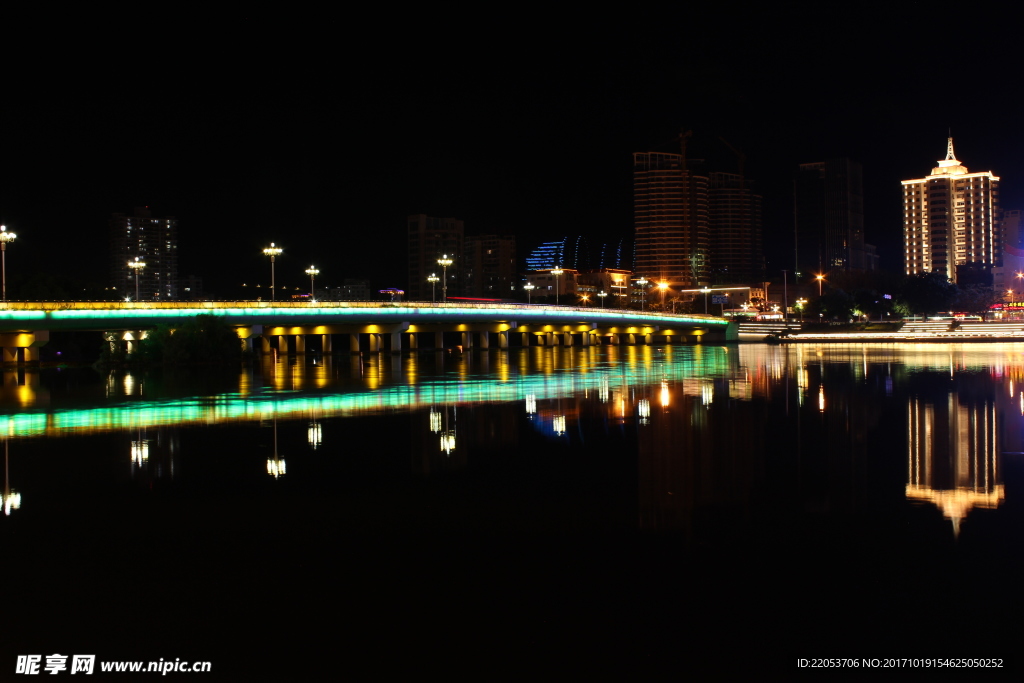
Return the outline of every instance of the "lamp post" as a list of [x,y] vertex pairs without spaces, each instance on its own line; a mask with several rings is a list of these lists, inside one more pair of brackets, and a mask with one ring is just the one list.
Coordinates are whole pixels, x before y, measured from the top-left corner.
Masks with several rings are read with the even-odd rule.
[[582,302],[583,307],[587,307],[586,306],[589,300],[589,295],[585,294],[579,296]]
[[704,296],[704,301],[705,315],[709,314],[708,313],[708,295],[712,290],[709,288],[705,287],[700,290]]
[[554,275],[556,279],[556,305],[558,305],[559,301],[560,279],[560,275],[564,273],[564,271],[560,266],[560,265],[550,271],[552,275]]
[[140,260],[140,257],[135,257],[134,261],[130,261],[126,264],[134,271],[134,275],[136,294],[136,301],[140,299],[139,280],[141,275],[141,271],[146,267],[146,263]]
[[608,294],[608,293],[603,290],[602,290],[597,293],[598,298],[599,296],[600,298],[601,306],[603,309],[604,305],[604,301]]
[[315,276],[319,274],[319,270],[314,266],[311,265],[308,269],[305,270],[305,273],[310,276],[311,280],[311,298],[315,298]]
[[6,283],[5,260],[6,247],[9,242],[13,242],[16,238],[16,234],[12,232],[7,232],[6,225],[0,225],[0,270],[2,270],[2,300],[6,302]]
[[432,290],[432,303],[436,303],[436,284],[439,280],[435,273],[431,273],[427,278],[427,281],[431,284]]
[[819,299],[822,295],[822,284],[824,279],[824,275],[820,274],[814,276],[818,283],[819,293]]
[[641,299],[641,309],[643,312],[646,298],[646,286],[649,282],[643,277],[641,277],[637,280],[637,284],[641,287],[642,294]]
[[453,260],[445,254],[436,261],[442,267],[443,271],[442,280],[442,300],[446,302],[447,300],[447,283],[446,270],[448,266],[452,265]]
[[528,297],[528,304],[531,303],[531,298],[532,290],[537,287],[528,281],[524,286],[523,284],[523,289],[527,291]]
[[270,257],[271,262],[272,278],[271,286],[272,294],[272,301],[276,299],[275,280],[275,260],[276,256],[281,254],[283,250],[275,246],[275,243],[272,242],[268,248],[263,249],[264,254]]

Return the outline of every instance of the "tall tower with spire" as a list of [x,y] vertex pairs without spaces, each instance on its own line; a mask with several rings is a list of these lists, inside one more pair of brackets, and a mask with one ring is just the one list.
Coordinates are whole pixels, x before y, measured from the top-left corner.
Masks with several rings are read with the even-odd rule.
[[904,205],[904,252],[905,274],[912,275],[923,272],[940,272],[959,284],[992,284],[992,270],[1002,264],[1002,241],[999,234],[998,177],[989,171],[971,173],[955,156],[952,137],[948,137],[946,157],[924,178],[902,181]]

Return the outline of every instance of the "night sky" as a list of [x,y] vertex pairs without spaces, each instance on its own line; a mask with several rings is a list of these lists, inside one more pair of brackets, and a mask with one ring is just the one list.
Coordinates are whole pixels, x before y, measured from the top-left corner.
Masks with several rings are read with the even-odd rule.
[[694,131],[688,155],[710,159],[716,170],[735,171],[737,158],[718,138],[745,152],[747,175],[765,198],[764,220],[769,274],[791,266],[792,175],[798,163],[848,155],[864,165],[867,240],[880,248],[883,269],[901,270],[900,180],[925,175],[944,154],[947,129],[952,129],[958,158],[972,171],[991,170],[1002,177],[1002,208],[1024,208],[1024,137],[1021,133],[1020,35],[1010,17],[993,17],[988,9],[929,3],[868,15],[861,6],[812,5],[754,11],[731,5],[715,11],[597,15],[594,6],[578,14],[454,13],[264,16],[186,30],[187,19],[143,21],[123,35],[78,37],[53,47],[64,61],[54,69],[10,44],[0,113],[0,219],[19,235],[8,254],[8,279],[44,270],[104,281],[109,214],[142,205],[180,220],[180,275],[200,274],[209,291],[230,296],[240,282],[269,284],[269,267],[260,250],[273,240],[285,249],[276,269],[279,284],[305,285],[304,269],[315,262],[325,286],[347,277],[369,277],[375,286],[405,286],[404,216],[419,212],[465,219],[467,233],[516,234],[521,258],[539,242],[578,233],[598,242],[632,236],[632,152],[678,150],[674,139],[682,128]]

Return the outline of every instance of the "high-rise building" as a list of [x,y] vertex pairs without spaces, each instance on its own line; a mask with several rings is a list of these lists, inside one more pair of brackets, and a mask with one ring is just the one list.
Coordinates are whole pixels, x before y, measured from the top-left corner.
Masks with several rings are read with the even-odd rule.
[[861,164],[846,157],[819,162],[800,164],[794,184],[795,234],[795,263],[797,279],[837,271],[877,269],[877,257],[874,246],[865,244],[864,231],[863,175]]
[[[177,220],[173,217],[155,218],[147,207],[136,207],[132,215],[114,213],[110,221],[111,246],[110,253],[110,281],[123,296],[135,299],[137,283],[139,300],[174,299],[179,298]],[[137,260],[145,263],[145,268],[130,268],[127,263]]]
[[977,281],[979,272],[990,272],[1002,262],[1002,240],[999,234],[998,179],[991,171],[970,173],[955,157],[951,136],[948,140],[946,158],[924,178],[902,181],[904,205],[904,257],[906,274],[911,275],[923,272],[940,272],[956,282],[960,279]]
[[465,237],[462,268],[463,284],[462,292],[465,296],[489,298],[508,298],[518,279],[516,264],[516,241],[514,236],[479,235]]
[[652,281],[666,281],[673,287],[695,287],[709,284],[709,252],[710,248],[708,178],[687,170],[685,157],[681,154],[648,152],[634,154],[634,213],[635,235],[633,272]]
[[764,280],[764,258],[762,241],[761,196],[752,193],[744,175],[714,172],[709,177],[708,201],[710,234],[709,269],[712,284],[750,284]]
[[[460,291],[460,274],[462,267],[464,228],[463,221],[458,219],[429,217],[424,214],[409,215],[407,220],[408,234],[408,273],[407,300],[422,301],[430,300],[432,286],[426,279],[434,273],[440,279],[446,272],[448,293],[453,294]],[[437,260],[445,255],[452,259],[452,264],[445,269],[438,265]],[[437,282],[436,290],[439,294],[443,289],[443,283]]]

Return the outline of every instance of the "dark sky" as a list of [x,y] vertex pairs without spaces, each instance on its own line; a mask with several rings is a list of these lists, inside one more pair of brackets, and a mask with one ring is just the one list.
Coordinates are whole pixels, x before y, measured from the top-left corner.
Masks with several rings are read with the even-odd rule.
[[8,255],[9,277],[44,268],[103,280],[108,216],[141,205],[180,219],[181,272],[201,275],[213,291],[270,277],[261,249],[273,240],[286,249],[278,264],[278,282],[304,284],[304,269],[315,262],[325,285],[349,277],[371,277],[378,286],[405,286],[404,216],[416,212],[464,218],[468,231],[517,234],[521,255],[540,241],[580,232],[598,241],[632,236],[631,155],[637,151],[676,151],[673,139],[683,127],[694,131],[691,155],[709,157],[720,170],[734,170],[735,157],[718,138],[745,152],[747,173],[764,196],[769,272],[787,267],[792,216],[791,179],[797,163],[848,155],[865,165],[867,240],[880,246],[884,268],[900,269],[899,179],[923,176],[944,155],[946,131],[952,129],[959,158],[973,171],[991,170],[1002,177],[1003,208],[1024,208],[1024,137],[1021,132],[1019,38],[1010,21],[957,4],[901,4],[899,8],[867,15],[861,6],[779,6],[753,11],[734,4],[699,13],[596,15],[593,6],[580,14],[451,14],[255,17],[198,29],[144,21],[125,35],[79,37],[55,48],[64,60],[58,70],[10,47],[0,118],[0,218],[20,236]]

